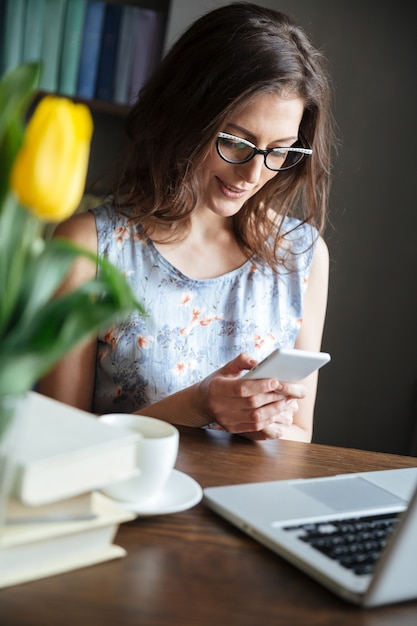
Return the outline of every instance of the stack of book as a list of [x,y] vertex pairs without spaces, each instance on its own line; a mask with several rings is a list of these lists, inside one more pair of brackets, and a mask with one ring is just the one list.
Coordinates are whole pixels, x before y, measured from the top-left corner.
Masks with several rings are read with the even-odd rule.
[[100,422],[96,417],[31,391],[25,410],[21,432],[15,449],[11,493],[6,509],[6,523],[2,526],[0,536],[0,588],[56,574],[125,555],[124,549],[112,543],[119,525],[136,517],[97,491],[104,486],[134,475],[137,471],[137,435]]
[[97,0],[0,0],[0,74],[24,62],[40,61],[43,68],[40,89],[49,92],[55,92],[71,97],[104,100],[124,105],[132,103],[162,56],[166,25],[166,13],[131,5],[115,4]]

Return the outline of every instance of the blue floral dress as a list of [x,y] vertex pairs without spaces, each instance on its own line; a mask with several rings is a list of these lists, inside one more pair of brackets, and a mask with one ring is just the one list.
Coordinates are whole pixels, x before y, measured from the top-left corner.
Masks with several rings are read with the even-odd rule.
[[107,258],[126,275],[138,299],[145,306],[147,317],[134,313],[128,319],[105,330],[99,334],[93,411],[97,413],[122,412],[133,412],[197,382],[241,353],[246,352],[258,360],[264,357],[274,348],[294,345],[303,318],[303,301],[317,234],[316,230],[307,225],[301,225],[293,218],[287,218],[286,228],[299,226],[287,236],[285,248],[291,252],[285,269],[277,273],[258,263],[255,256],[237,269],[215,278],[199,280],[185,276],[162,256],[150,240],[142,240],[139,227],[126,217],[115,212],[109,203],[92,210],[96,220],[99,256]]

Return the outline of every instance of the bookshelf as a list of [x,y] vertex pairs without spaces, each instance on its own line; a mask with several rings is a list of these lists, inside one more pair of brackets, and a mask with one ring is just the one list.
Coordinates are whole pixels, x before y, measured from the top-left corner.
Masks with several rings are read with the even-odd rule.
[[[47,93],[55,93],[88,104],[95,120],[87,185],[87,189],[110,168],[116,155],[123,142],[123,125],[126,114],[146,78],[159,61],[163,53],[169,13],[172,0],[106,0],[100,1],[80,0],[0,0],[0,74],[23,62],[41,61],[43,65],[42,80],[34,104]],[[97,193],[108,191],[98,186]]]
[[[91,146],[91,153],[86,188],[87,192],[105,195],[108,191],[111,184],[117,177],[118,172],[115,168],[115,163],[118,156],[123,149],[125,140],[124,127],[125,117],[130,107],[128,103],[122,104],[94,98],[87,100],[79,99],[90,106],[93,116],[95,129]],[[159,57],[161,57],[166,44],[166,37],[168,22],[172,0],[112,0],[113,4],[147,9],[164,14],[166,18],[164,33],[159,52]]]

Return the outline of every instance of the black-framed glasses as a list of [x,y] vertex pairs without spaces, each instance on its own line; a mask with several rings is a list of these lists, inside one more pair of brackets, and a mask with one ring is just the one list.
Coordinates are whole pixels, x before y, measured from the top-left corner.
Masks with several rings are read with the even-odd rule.
[[265,167],[273,171],[285,171],[301,163],[306,157],[311,155],[313,151],[305,137],[301,134],[296,142],[289,147],[276,147],[263,150],[257,148],[254,144],[247,140],[228,133],[220,132],[217,137],[216,144],[218,155],[225,161],[232,164],[242,164],[249,161],[258,154],[263,155]]

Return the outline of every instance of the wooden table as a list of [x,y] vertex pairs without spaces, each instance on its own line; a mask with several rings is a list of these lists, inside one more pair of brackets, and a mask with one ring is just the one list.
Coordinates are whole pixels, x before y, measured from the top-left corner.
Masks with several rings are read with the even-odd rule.
[[[346,603],[214,514],[202,502],[193,508],[176,514],[138,519],[120,527],[116,543],[128,549],[127,557],[63,575],[0,590],[0,622],[1,626],[250,626],[417,626],[417,601],[378,609],[364,610]],[[181,428],[180,450],[176,468],[189,474],[204,487],[216,485],[277,479],[321,476],[339,473],[417,466],[417,458],[407,457],[295,442],[275,442],[255,443],[220,432]]]

